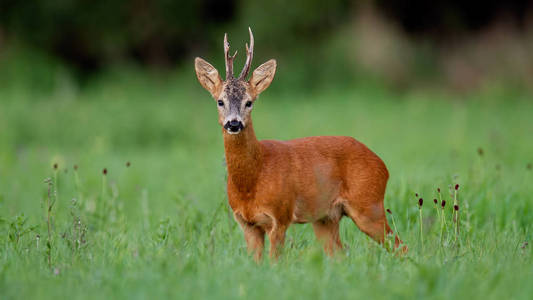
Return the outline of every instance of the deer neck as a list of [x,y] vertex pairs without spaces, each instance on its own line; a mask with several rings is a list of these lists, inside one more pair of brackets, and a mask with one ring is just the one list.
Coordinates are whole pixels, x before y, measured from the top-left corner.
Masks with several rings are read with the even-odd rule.
[[261,167],[262,159],[261,147],[255,135],[255,134],[251,120],[244,129],[239,134],[233,135],[228,133],[223,129],[225,153],[229,179],[238,189],[244,192],[250,192],[254,187]]

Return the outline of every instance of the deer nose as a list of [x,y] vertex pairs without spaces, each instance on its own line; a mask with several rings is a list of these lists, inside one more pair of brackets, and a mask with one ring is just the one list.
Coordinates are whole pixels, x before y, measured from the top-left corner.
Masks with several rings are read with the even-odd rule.
[[224,127],[228,130],[232,132],[237,132],[243,128],[243,126],[242,122],[234,119],[235,120],[228,121],[225,125]]

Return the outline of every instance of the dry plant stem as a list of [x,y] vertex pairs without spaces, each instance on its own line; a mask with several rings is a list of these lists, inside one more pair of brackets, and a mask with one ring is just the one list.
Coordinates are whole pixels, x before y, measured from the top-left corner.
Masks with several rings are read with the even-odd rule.
[[53,204],[52,199],[51,201],[52,195],[51,196],[52,188],[52,184],[53,186],[52,180],[49,178],[44,181],[48,184],[47,195],[47,203],[46,207],[47,211],[47,233],[48,231],[47,240],[47,257],[48,265],[50,269],[52,268],[51,259],[51,250],[52,246],[51,237],[51,212]]
[[395,249],[392,247],[394,238],[394,233],[388,234],[387,233],[386,228],[385,226],[383,232],[384,240],[383,245],[387,251],[392,251]]
[[438,218],[441,219],[439,208],[439,204],[435,204],[435,208],[437,215]]
[[436,205],[437,211],[439,218],[443,218],[441,216],[441,212],[437,210],[442,203],[442,196],[440,191],[440,187],[438,190],[438,203]]
[[[452,208],[456,206],[455,205],[459,204],[457,202],[457,190],[454,190],[454,196],[453,194],[454,199],[454,203],[453,201],[454,206]],[[454,209],[452,216],[453,214],[453,221],[456,222],[456,216],[457,218],[456,213]]]
[[394,215],[391,215],[391,217],[394,229],[395,232],[397,237],[401,240],[400,235],[399,237],[399,232],[396,225]]
[[436,203],[435,206],[435,210],[436,208],[437,215],[441,223],[441,234],[440,238],[441,236],[440,240],[442,241],[442,220],[441,213],[439,209],[439,204]]
[[106,175],[102,175],[102,190],[101,197],[102,201],[104,200],[106,192],[106,188],[107,184],[106,179]]
[[442,194],[441,196],[440,188],[438,188],[438,192],[439,200],[437,206],[437,211],[439,207],[440,204],[442,211],[438,214],[439,216],[441,225],[440,236],[440,242],[442,246],[443,233],[444,227],[445,226],[444,207],[442,207]]
[[58,169],[56,168],[54,168],[54,182],[53,180],[54,186],[54,202],[58,200]]
[[455,222],[455,243],[457,243],[457,236],[459,233],[459,213],[457,213],[457,220]]
[[102,190],[100,202],[98,206],[97,210],[99,213],[99,222],[101,226],[104,225],[104,216],[106,212],[105,202],[107,190],[107,178],[105,170],[102,176]]
[[458,235],[459,231],[458,233],[459,214],[458,216],[459,211],[454,208],[458,205],[457,196],[457,189],[455,189],[454,192],[454,197],[453,216],[453,220],[455,223],[455,242],[457,243]]
[[445,215],[445,211],[443,207],[441,213],[440,217],[441,229],[440,234],[440,238],[441,244],[442,246],[443,235],[444,229],[446,225]]
[[459,211],[457,210],[455,210],[456,215],[455,232],[455,242],[456,244],[458,240],[459,228]]
[[423,209],[419,208],[420,225],[420,237],[421,247],[422,249],[424,245],[423,236],[423,223],[422,210]]
[[445,215],[445,208],[442,208],[442,218],[445,230],[447,227],[447,223]]

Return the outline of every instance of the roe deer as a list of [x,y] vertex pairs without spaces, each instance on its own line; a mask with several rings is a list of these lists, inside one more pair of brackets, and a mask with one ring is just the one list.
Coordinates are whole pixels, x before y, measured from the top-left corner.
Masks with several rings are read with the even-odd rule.
[[[222,80],[218,72],[211,64],[200,58],[195,58],[195,68],[198,81],[215,98],[218,108],[219,122],[222,128],[228,175],[227,188],[229,203],[234,213],[234,217],[243,230],[249,253],[254,255],[256,262],[261,259],[264,246],[264,234],[268,234],[271,243],[270,256],[277,259],[282,246],[288,226],[293,223],[312,223],[316,236],[324,245],[324,249],[329,256],[342,247],[339,235],[339,221],[345,215],[349,216],[361,230],[379,243],[384,244],[384,234],[392,232],[387,222],[383,203],[385,190],[389,174],[383,161],[364,145],[351,137],[333,136],[308,137],[286,141],[268,140],[257,141],[252,124],[251,113],[254,101],[272,82],[276,69],[276,61],[271,59],[253,71],[250,79],[246,80],[252,63],[254,41],[250,27],[250,48],[246,43],[247,57],[243,70],[236,79],[233,74],[233,61],[237,53],[230,55],[227,33],[224,37],[224,47],[226,71],[226,81]],[[402,242],[395,236],[395,249]]]

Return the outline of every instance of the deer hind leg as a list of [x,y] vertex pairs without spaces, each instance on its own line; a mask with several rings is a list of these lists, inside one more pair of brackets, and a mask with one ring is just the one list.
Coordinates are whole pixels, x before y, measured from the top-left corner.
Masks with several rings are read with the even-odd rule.
[[[362,231],[377,242],[383,245],[385,240],[385,235],[393,232],[392,231],[388,224],[385,213],[383,201],[384,195],[384,188],[381,190],[369,190],[359,189],[360,192],[357,193],[348,199],[345,203],[344,209],[346,213],[360,229]],[[394,247],[395,249],[402,243],[396,234],[395,238]]]
[[285,236],[286,230],[288,226],[279,224],[280,223],[275,222],[275,223],[272,227],[268,233],[270,242],[270,252],[269,254],[271,259],[276,260],[278,259],[280,254],[283,249],[285,238]]
[[316,236],[319,241],[323,244],[324,250],[329,256],[333,256],[337,251],[342,249],[342,245],[339,234],[339,220],[333,220],[328,218],[324,218],[326,219],[319,220],[313,223],[313,228]]

